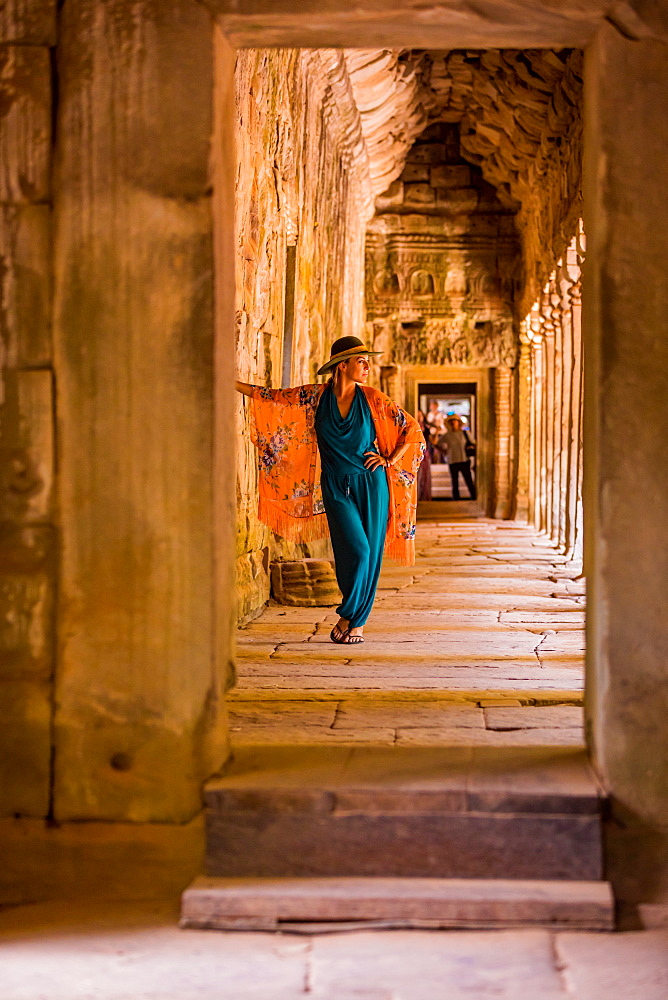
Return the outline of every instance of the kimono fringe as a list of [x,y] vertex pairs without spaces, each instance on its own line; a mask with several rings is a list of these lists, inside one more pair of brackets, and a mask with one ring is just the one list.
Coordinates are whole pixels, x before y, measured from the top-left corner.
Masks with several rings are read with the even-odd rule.
[[259,520],[280,536],[289,541],[299,543],[319,540],[328,537],[328,527],[325,513],[302,518],[298,518],[279,508],[276,503],[260,495],[258,507],[258,514]]
[[395,538],[386,541],[384,550],[387,555],[400,565],[411,566],[415,564],[415,541],[406,539]]

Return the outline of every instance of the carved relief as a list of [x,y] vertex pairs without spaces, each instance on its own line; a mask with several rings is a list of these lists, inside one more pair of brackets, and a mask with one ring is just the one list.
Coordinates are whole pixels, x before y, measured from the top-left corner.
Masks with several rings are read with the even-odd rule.
[[410,290],[411,294],[419,296],[433,295],[435,291],[434,280],[433,276],[429,271],[418,269],[411,274],[410,279]]
[[400,290],[400,285],[398,275],[389,269],[384,269],[376,274],[374,281],[375,290],[379,294],[385,296],[398,294]]

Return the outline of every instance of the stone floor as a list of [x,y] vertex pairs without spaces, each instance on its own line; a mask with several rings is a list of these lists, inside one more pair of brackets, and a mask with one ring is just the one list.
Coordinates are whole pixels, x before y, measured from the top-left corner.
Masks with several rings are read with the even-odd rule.
[[368,931],[318,936],[178,930],[176,908],[170,905],[100,905],[83,907],[21,907],[0,913],[0,979],[2,1000],[301,1000],[607,1000],[664,1000],[668,993],[668,930],[620,934],[558,933],[542,930],[474,932]]
[[336,616],[333,608],[291,608],[274,604],[238,634],[238,683],[230,698],[233,744],[330,744],[516,746],[581,744],[585,598],[583,583],[575,578],[577,571],[539,533],[514,523],[464,517],[418,524],[416,566],[403,568],[386,561],[363,646],[336,646],[328,637]]
[[[514,524],[462,519],[457,522],[419,525],[417,566],[407,569],[386,565],[365,646],[345,649],[327,641],[334,610],[272,607],[239,635],[239,684],[231,698],[233,737],[240,754],[293,744],[528,746],[573,745],[582,741],[581,716],[584,592],[573,571],[541,537]],[[178,930],[178,900],[162,903],[17,906],[0,912],[0,995],[3,1000],[300,1000],[590,1000],[664,1000],[668,993],[668,931],[599,934],[541,930],[463,931],[362,931],[324,935]]]

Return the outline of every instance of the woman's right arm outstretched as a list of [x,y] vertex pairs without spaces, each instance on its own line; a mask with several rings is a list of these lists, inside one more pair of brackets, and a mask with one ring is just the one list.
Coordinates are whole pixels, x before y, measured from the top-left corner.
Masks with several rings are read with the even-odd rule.
[[252,385],[236,380],[236,390],[243,394],[247,396],[251,396],[253,387]]

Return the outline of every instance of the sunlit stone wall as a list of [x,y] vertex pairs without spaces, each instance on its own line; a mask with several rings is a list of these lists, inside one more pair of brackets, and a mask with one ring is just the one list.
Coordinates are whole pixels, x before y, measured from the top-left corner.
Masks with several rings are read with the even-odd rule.
[[[334,50],[297,50],[245,50],[238,53],[236,74],[238,183],[236,224],[238,245],[237,288],[237,350],[239,378],[250,383],[281,387],[286,351],[286,298],[289,294],[288,254],[294,254],[294,330],[287,384],[315,382],[317,368],[329,354],[329,345],[339,336],[363,331],[364,228],[372,209],[368,162],[343,54]],[[238,612],[242,619],[256,612],[269,597],[269,567],[272,560],[327,554],[326,542],[297,546],[283,542],[257,520],[256,453],[250,441],[247,405],[240,396],[238,406],[238,517],[237,584]]]

